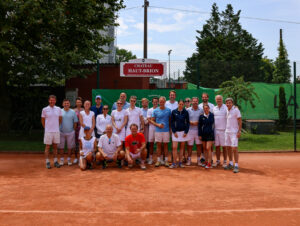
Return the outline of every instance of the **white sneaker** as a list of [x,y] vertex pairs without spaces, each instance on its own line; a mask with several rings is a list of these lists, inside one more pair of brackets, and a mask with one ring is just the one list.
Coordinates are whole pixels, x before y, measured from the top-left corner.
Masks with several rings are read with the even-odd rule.
[[151,159],[149,159],[147,163],[150,165],[152,165],[153,164],[153,160]]
[[62,166],[64,165],[64,160],[60,160],[60,164],[59,162],[60,166]]
[[77,164],[78,163],[78,159],[76,157],[73,161],[73,164]]
[[202,165],[201,161],[198,161],[197,164],[198,166],[202,166]]
[[186,163],[186,166],[190,166],[191,164],[191,160],[188,159]]
[[160,160],[160,164],[163,165],[165,164],[164,160]]
[[68,164],[69,167],[70,165],[71,167],[72,163],[69,159]]
[[216,162],[212,164],[212,167],[216,167],[220,165],[220,162]]
[[141,164],[140,166],[142,170],[145,170],[146,168],[145,164]]

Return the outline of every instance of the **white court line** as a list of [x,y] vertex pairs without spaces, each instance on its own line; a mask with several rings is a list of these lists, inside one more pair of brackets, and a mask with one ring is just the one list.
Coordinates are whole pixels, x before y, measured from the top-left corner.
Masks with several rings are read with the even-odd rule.
[[170,211],[78,211],[66,210],[68,211],[61,210],[63,211],[55,210],[0,210],[0,214],[8,213],[33,214],[117,214],[121,215],[126,214],[149,215],[157,214],[161,215],[168,214],[199,214],[222,213],[238,213],[261,212],[277,212],[296,211],[300,211],[300,208],[259,208],[255,209],[245,209],[211,210],[184,210],[174,211],[176,210]]

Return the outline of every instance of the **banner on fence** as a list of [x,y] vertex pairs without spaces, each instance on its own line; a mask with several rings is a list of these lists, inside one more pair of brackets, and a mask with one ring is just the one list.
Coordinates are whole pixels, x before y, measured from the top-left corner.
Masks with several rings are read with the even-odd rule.
[[[255,102],[256,107],[252,108],[250,104],[242,103],[242,119],[271,119],[275,120],[278,119],[279,91],[279,87],[282,86],[285,88],[286,100],[288,107],[289,116],[293,118],[293,105],[295,99],[293,95],[293,84],[277,84],[255,83],[251,83],[255,87],[255,91],[259,97]],[[93,101],[96,95],[101,95],[103,104],[107,104],[111,108],[113,103],[118,99],[121,92],[125,92],[127,95],[127,101],[129,101],[129,97],[133,95],[138,97],[137,106],[141,107],[141,99],[145,97],[149,99],[149,105],[151,108],[151,98],[156,97],[165,96],[168,100],[169,92],[171,90],[166,89],[144,90],[130,90],[94,89],[92,92]],[[201,87],[199,89],[181,90],[176,90],[177,100],[181,99],[185,99],[187,97],[199,97],[201,103],[201,97],[202,93],[208,93],[209,97],[209,102],[215,104],[215,95],[217,95],[217,89],[213,89]],[[300,119],[300,83],[297,86],[297,119]]]

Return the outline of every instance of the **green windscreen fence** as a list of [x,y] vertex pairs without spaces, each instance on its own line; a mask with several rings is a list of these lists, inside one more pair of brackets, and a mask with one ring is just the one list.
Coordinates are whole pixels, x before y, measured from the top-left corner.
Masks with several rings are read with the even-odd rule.
[[[293,107],[294,103],[293,88],[293,84],[277,84],[255,83],[251,83],[255,87],[255,91],[259,97],[255,102],[256,107],[252,108],[250,104],[242,103],[242,119],[278,119],[279,91],[279,87],[282,86],[285,88],[286,100],[288,107],[289,116],[293,118]],[[96,96],[97,95],[101,95],[103,104],[109,105],[110,109],[113,103],[118,99],[121,92],[125,92],[128,98],[133,95],[138,97],[137,106],[141,106],[141,98],[148,98],[150,101],[150,108],[151,106],[151,98],[156,97],[165,96],[168,100],[169,92],[171,90],[166,89],[144,90],[135,90],[127,89],[129,90],[97,89],[92,89],[92,97],[94,101]],[[202,93],[208,93],[209,97],[209,102],[215,104],[215,95],[217,95],[217,89],[213,89],[201,87],[198,89],[176,90],[177,100],[186,98],[187,97],[197,97],[201,98]],[[300,119],[300,113],[299,109],[300,103],[300,83],[297,86],[297,119]]]

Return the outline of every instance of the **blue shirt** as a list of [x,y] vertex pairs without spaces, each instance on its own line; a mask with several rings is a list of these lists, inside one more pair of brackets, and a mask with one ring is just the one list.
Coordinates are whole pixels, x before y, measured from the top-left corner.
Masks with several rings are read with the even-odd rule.
[[155,119],[156,123],[160,124],[164,124],[164,128],[155,127],[155,132],[169,132],[169,122],[171,114],[171,110],[168,108],[163,109],[163,110],[158,107],[153,111],[152,115]]
[[99,108],[96,107],[96,105],[93,106],[89,109],[94,112],[95,116],[95,120],[96,119],[98,115],[102,114],[102,110],[103,106],[101,104]]
[[60,132],[65,133],[70,133],[74,131],[74,123],[77,123],[78,121],[77,115],[76,114],[74,110],[70,109],[67,111],[66,112],[63,108],[62,111],[62,122],[60,126]]
[[[126,101],[122,108],[123,109],[125,110],[129,108],[130,107],[130,103]],[[117,109],[117,103],[115,102],[112,107],[112,111]]]

